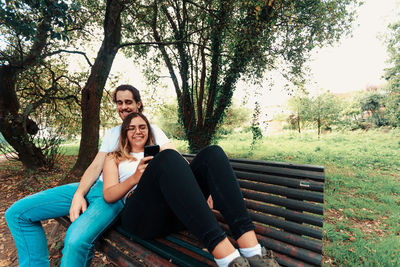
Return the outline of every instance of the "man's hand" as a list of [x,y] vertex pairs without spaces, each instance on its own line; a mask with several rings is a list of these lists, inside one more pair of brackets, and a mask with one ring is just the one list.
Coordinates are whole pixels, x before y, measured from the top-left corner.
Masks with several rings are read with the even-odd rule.
[[80,215],[80,214],[85,212],[87,209],[87,203],[85,199],[82,195],[78,194],[75,194],[72,200],[69,213],[70,221],[72,222],[77,219]]

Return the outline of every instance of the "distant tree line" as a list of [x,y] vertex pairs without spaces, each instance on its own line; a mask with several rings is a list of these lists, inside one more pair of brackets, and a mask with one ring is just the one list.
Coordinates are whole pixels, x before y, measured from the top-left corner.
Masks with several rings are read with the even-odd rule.
[[389,86],[381,90],[372,87],[368,90],[355,93],[349,97],[340,97],[328,92],[312,97],[303,93],[290,98],[288,102],[288,107],[290,114],[287,118],[288,125],[291,129],[299,131],[306,128],[317,128],[319,136],[322,131],[331,131],[333,127],[350,130],[366,129],[385,126],[396,127],[400,127],[400,114],[398,94],[394,93]]

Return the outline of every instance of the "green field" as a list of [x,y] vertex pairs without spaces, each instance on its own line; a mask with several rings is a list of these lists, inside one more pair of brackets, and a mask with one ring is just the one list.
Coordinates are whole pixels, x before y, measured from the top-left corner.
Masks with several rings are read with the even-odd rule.
[[353,266],[400,266],[400,131],[377,131],[362,131],[324,134],[319,140],[315,132],[311,132],[299,134],[294,132],[265,137],[256,145],[253,151],[249,151],[251,135],[240,135],[222,140],[219,143],[231,157],[248,158],[301,163],[326,166],[324,233],[324,265]]
[[[400,131],[396,130],[386,131],[375,130],[375,131],[361,131],[325,134],[319,140],[315,132],[298,133],[292,132],[265,137],[255,145],[253,150],[249,151],[252,138],[251,134],[235,134],[219,141],[218,144],[223,147],[230,157],[241,158],[247,158],[319,165],[325,166],[326,172],[324,216],[324,266],[400,266]],[[181,150],[185,148],[186,143],[179,141],[174,142]]]
[[[324,216],[324,265],[351,266],[400,266],[400,130],[373,130],[365,132],[361,131],[324,134],[319,140],[315,132],[307,132],[303,133],[291,132],[270,136],[266,136],[255,145],[253,150],[250,149],[252,137],[250,133],[246,134],[241,133],[229,136],[219,140],[218,144],[223,147],[230,157],[239,158],[247,158],[319,165],[325,166],[326,172]],[[172,140],[176,147],[182,152],[187,152],[187,143],[179,140]],[[76,154],[79,143],[72,146],[65,146],[65,151],[69,154]]]

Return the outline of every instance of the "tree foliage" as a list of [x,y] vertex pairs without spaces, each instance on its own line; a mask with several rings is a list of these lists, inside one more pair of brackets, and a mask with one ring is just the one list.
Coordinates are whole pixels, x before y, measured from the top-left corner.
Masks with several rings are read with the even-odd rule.
[[288,108],[291,113],[288,118],[288,121],[292,129],[297,129],[300,134],[301,130],[304,126],[307,121],[309,121],[311,106],[311,101],[310,97],[306,94],[302,92],[299,92],[298,94],[288,99]]
[[372,122],[375,125],[379,127],[385,125],[386,121],[384,115],[384,109],[385,95],[384,95],[379,92],[373,92],[362,95],[359,99],[359,101],[361,110],[364,114],[365,119]]
[[[0,3],[0,32],[3,38],[1,43],[0,64],[0,129],[5,139],[16,151],[24,166],[30,169],[35,169],[46,165],[46,153],[43,147],[37,145],[33,137],[40,130],[40,125],[32,119],[35,113],[45,104],[53,103],[55,99],[60,98],[59,92],[64,79],[63,75],[59,76],[60,72],[51,68],[51,62],[44,59],[61,52],[58,46],[63,41],[67,40],[76,25],[79,7],[70,2],[56,1],[35,1],[5,1]],[[21,101],[20,95],[29,95],[29,101]],[[39,80],[43,81],[48,78],[47,83],[39,85]],[[26,88],[19,87],[26,86]]]
[[244,76],[258,78],[267,70],[273,69],[283,62],[287,66],[285,76],[295,82],[301,80],[303,65],[308,57],[308,52],[316,46],[328,45],[337,40],[344,34],[348,33],[354,14],[351,6],[359,2],[355,0],[318,1],[268,0],[237,0],[233,1],[223,0],[214,1],[208,0],[197,1],[191,0],[144,0],[136,2],[136,8],[130,10],[124,18],[127,45],[134,43],[148,44],[148,46],[137,46],[129,52],[139,56],[153,55],[146,65],[153,73],[157,71],[156,65],[162,61],[167,68],[175,89],[180,117],[192,152],[197,151],[210,143],[219,125],[223,120],[226,108],[230,105],[233,92],[238,79]]
[[316,124],[318,132],[319,137],[321,133],[321,129],[330,130],[332,125],[337,123],[340,118],[340,112],[342,109],[341,105],[339,101],[335,96],[328,92],[317,96],[311,99],[311,108],[308,112],[308,119]]
[[[1,62],[0,77],[2,88],[0,96],[1,108],[1,130],[7,141],[12,145],[27,168],[34,169],[45,165],[43,150],[36,146],[34,142],[28,140],[35,135],[40,126],[33,119],[48,115],[46,122],[53,122],[52,128],[64,129],[68,126],[81,129],[81,144],[77,162],[71,172],[77,176],[81,175],[97,153],[99,136],[100,108],[104,88],[115,56],[120,47],[121,33],[121,26],[120,15],[127,1],[100,1],[85,0],[81,1],[43,0],[11,1],[1,2],[1,14],[2,24],[0,30],[5,37],[4,41],[4,48],[1,52]],[[73,49],[78,38],[80,42],[93,41],[94,35],[89,30],[95,32],[98,26],[103,27],[104,31],[103,40],[93,65],[84,52]],[[67,65],[62,54],[73,53],[83,55],[91,68],[78,74],[70,74],[67,70]]]
[[400,94],[398,93],[391,93],[386,97],[385,102],[385,118],[388,124],[394,127],[399,127],[400,125]]
[[387,49],[389,56],[388,62],[391,66],[385,69],[384,77],[388,81],[389,85],[389,91],[395,93],[400,93],[400,21],[389,25],[389,32],[386,37],[386,41]]
[[389,32],[386,39],[387,49],[389,56],[388,62],[391,66],[387,68],[386,67],[384,76],[388,83],[387,88],[387,96],[385,105],[386,109],[386,115],[388,124],[396,127],[400,126],[400,21],[398,21],[389,25]]
[[332,125],[337,124],[341,118],[342,105],[338,98],[327,91],[326,93],[311,97],[304,93],[300,93],[288,100],[288,107],[291,112],[288,119],[293,129],[297,129],[300,133],[302,128],[307,124],[316,125],[318,132],[318,137],[321,133],[321,130],[330,130]]
[[[236,130],[246,130],[250,125],[249,121],[251,117],[251,113],[250,109],[242,106],[238,106],[237,104],[233,104],[227,110],[225,119],[218,129],[213,141],[215,141],[225,135],[232,134]],[[173,103],[165,104],[159,107],[159,110],[157,118],[157,125],[161,127],[168,137],[183,140],[185,139],[185,134],[184,129],[180,123],[178,115],[176,102]]]

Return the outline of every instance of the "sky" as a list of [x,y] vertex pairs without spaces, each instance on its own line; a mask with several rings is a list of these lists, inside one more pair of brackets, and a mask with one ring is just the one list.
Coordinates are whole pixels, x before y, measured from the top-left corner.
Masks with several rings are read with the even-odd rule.
[[314,56],[314,60],[310,65],[316,86],[334,92],[345,92],[363,89],[370,85],[380,85],[384,83],[382,77],[384,69],[388,65],[384,62],[387,60],[386,48],[381,37],[386,32],[388,23],[395,20],[396,10],[399,15],[400,4],[398,0],[367,0],[358,10],[358,18],[354,27],[353,35],[343,39],[341,42],[333,47],[327,47],[319,50]]
[[[385,62],[387,59],[386,47],[381,37],[385,32],[389,23],[400,19],[396,14],[400,15],[400,0],[365,0],[363,5],[357,8],[357,17],[354,23],[352,35],[343,38],[333,46],[316,49],[312,52],[312,59],[308,64],[310,68],[310,80],[306,88],[314,95],[328,90],[333,93],[341,93],[361,90],[372,85],[380,86],[385,82],[382,78],[384,68],[388,66]],[[287,92],[282,89],[284,83],[277,78],[276,84],[269,90],[262,90],[262,94],[249,96],[248,103],[250,106],[257,100],[262,106],[268,108],[262,113],[268,113],[272,115],[280,110],[289,97]],[[243,99],[247,93],[244,89],[252,86],[245,83],[239,83],[238,88],[233,96],[237,99]]]

